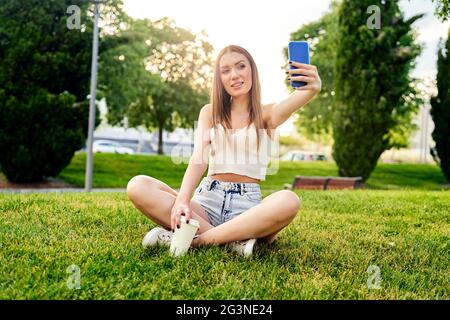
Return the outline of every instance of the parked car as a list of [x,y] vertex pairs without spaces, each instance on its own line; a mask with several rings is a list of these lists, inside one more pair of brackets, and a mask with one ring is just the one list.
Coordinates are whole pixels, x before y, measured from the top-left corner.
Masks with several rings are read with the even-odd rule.
[[281,160],[288,161],[326,161],[327,159],[325,155],[320,153],[298,150],[293,150],[289,151],[281,157]]
[[93,143],[93,152],[100,153],[108,153],[129,154],[133,154],[135,153],[133,149],[126,147],[115,141],[109,140],[95,140]]

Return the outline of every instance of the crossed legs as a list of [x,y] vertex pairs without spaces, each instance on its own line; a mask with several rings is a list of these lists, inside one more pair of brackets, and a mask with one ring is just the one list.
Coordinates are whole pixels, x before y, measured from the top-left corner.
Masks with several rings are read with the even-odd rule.
[[298,212],[300,207],[300,201],[297,195],[293,192],[289,190],[280,190],[264,198],[261,203],[253,207],[234,218],[220,225],[206,231],[193,241],[193,246],[199,246],[207,244],[222,244],[235,241],[253,238],[257,238],[264,242],[271,243],[276,239],[277,234],[293,220]]
[[[192,217],[200,222],[200,227],[198,233],[200,236],[193,241],[192,246],[199,246],[209,244],[225,244],[225,243],[253,238],[258,238],[262,241],[270,243],[276,238],[277,234],[293,220],[298,212],[300,207],[300,199],[295,193],[289,190],[280,190],[264,198],[261,203],[255,206],[236,217],[218,226],[214,227],[210,224],[206,213],[198,202],[191,200],[190,206],[193,212]],[[178,193],[166,184],[152,177],[140,175],[131,179],[127,186],[127,193],[134,206],[149,218],[156,223],[167,229],[170,229],[170,213]]]

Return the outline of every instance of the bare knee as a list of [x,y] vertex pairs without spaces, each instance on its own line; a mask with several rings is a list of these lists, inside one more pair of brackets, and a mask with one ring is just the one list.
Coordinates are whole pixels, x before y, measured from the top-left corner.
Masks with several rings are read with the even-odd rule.
[[127,185],[127,194],[129,199],[134,202],[141,195],[143,191],[143,187],[148,185],[151,181],[150,177],[143,175],[138,175],[130,179],[130,180]]
[[280,196],[282,199],[283,207],[284,209],[283,216],[285,219],[290,221],[294,219],[300,209],[301,201],[297,194],[295,192],[288,190],[281,190],[280,192]]

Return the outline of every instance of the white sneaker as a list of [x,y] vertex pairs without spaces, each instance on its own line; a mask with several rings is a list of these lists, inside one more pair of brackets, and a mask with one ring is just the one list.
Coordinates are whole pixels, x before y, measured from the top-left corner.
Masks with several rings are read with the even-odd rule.
[[171,231],[168,231],[163,228],[159,227],[155,227],[146,234],[142,242],[142,246],[145,248],[152,246],[161,245],[170,246],[173,234]]
[[253,238],[254,239],[250,239],[241,241],[236,241],[229,244],[230,248],[237,253],[247,258],[251,256],[253,252],[254,247],[257,240]]

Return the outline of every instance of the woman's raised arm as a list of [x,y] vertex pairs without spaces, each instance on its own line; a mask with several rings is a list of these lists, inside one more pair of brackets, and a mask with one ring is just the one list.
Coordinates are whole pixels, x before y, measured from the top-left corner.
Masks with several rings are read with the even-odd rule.
[[[288,80],[295,81],[302,81],[307,83],[304,87],[299,87],[285,99],[278,103],[267,106],[267,120],[271,128],[275,128],[283,123],[295,112],[314,98],[321,90],[321,80],[318,73],[317,66],[291,61],[290,64],[297,68],[288,70],[289,77]],[[291,74],[302,74],[302,76],[291,76]]]

